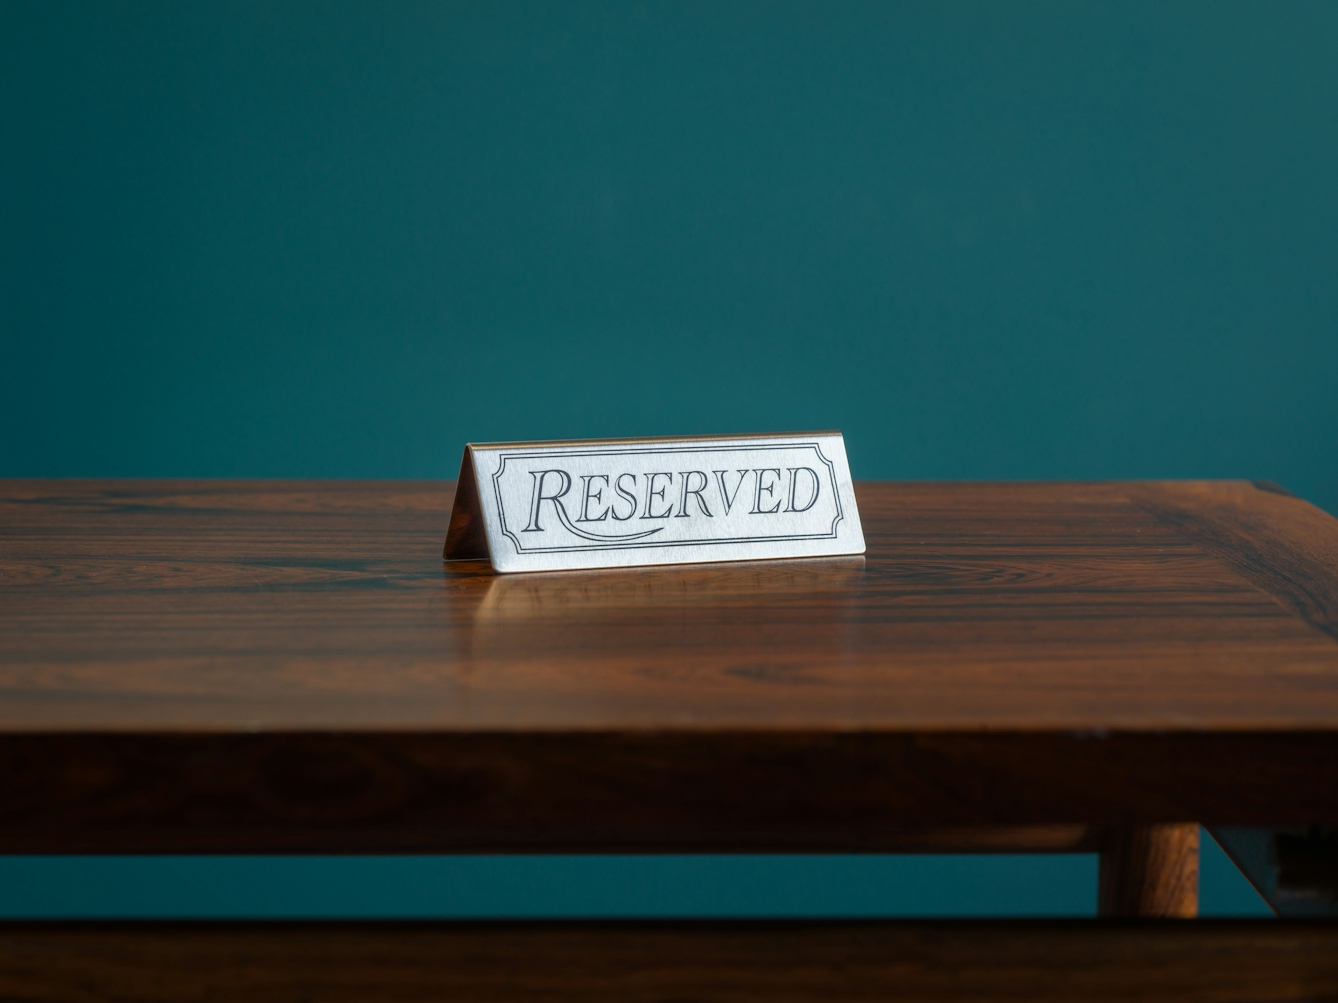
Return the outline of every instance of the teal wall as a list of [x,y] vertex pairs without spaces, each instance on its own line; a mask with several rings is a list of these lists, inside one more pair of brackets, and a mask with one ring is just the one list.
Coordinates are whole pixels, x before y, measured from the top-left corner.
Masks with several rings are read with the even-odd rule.
[[[0,857],[0,918],[336,918],[340,917],[465,918],[673,917],[1086,916],[1095,913],[1097,865],[1095,856],[707,856],[687,857],[340,857],[336,858]],[[1212,840],[1204,836],[1201,866],[1201,914],[1212,916],[1269,915],[1268,908]]]
[[79,3],[8,0],[0,19],[0,475],[452,476],[465,440],[841,427],[859,478],[1266,477],[1338,512],[1338,3],[1139,2],[701,3]]

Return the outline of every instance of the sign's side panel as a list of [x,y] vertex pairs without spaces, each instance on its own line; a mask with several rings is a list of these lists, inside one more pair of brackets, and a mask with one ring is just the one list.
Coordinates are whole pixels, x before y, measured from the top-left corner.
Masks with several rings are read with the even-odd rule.
[[464,450],[442,558],[448,561],[485,559],[489,557],[488,540],[480,508],[477,479],[475,474],[472,451],[468,446]]

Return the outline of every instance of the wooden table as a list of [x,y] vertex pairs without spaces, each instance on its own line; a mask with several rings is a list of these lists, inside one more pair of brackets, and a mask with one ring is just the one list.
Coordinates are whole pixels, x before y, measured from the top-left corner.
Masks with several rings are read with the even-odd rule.
[[[1273,486],[1240,482],[857,485],[868,557],[513,576],[439,559],[453,487],[449,482],[5,481],[0,514],[0,853],[1102,851],[1100,906],[1107,917],[1188,917],[1196,907],[1197,826],[1338,824],[1338,521]],[[1083,999],[1163,991],[1179,999],[1296,998],[1338,991],[1338,929],[1326,922],[1191,923],[1150,927],[1116,920],[1070,924],[473,924],[324,926],[11,924],[0,926],[0,998],[65,985],[153,1000],[203,980],[251,998],[437,998],[560,998],[578,984],[583,998],[877,998],[894,986],[901,996],[1064,991],[1091,974]],[[348,943],[317,962],[312,943]]]

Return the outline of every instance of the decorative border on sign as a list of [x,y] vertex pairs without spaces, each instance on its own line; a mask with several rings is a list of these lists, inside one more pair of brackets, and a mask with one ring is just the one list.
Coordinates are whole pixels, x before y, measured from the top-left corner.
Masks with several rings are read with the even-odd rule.
[[[837,528],[844,517],[840,489],[834,465],[824,454],[818,442],[789,442],[772,444],[631,449],[616,448],[530,452],[503,454],[497,469],[491,478],[500,526],[504,535],[511,540],[518,554],[585,552],[599,552],[613,550],[659,549],[683,546],[700,546],[828,539],[837,538]],[[506,514],[501,495],[499,481],[509,459],[529,459],[578,456],[593,456],[683,453],[711,453],[727,451],[755,451],[806,448],[813,449],[819,459],[828,469],[837,510],[828,533],[679,540],[666,542],[615,543],[554,547],[523,547],[520,540],[506,525]]]

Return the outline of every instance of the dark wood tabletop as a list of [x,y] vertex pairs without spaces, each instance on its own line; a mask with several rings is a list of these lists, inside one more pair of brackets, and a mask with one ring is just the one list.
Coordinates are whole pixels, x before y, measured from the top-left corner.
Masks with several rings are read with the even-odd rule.
[[8,852],[713,849],[891,849],[913,845],[917,832],[1032,826],[1032,842],[1078,845],[1088,826],[1175,822],[1270,825],[1338,822],[1338,520],[1272,486],[1245,482],[982,484],[859,483],[867,557],[503,576],[478,563],[442,564],[440,554],[454,487],[447,482],[107,481],[4,481],[0,497],[0,849]]

